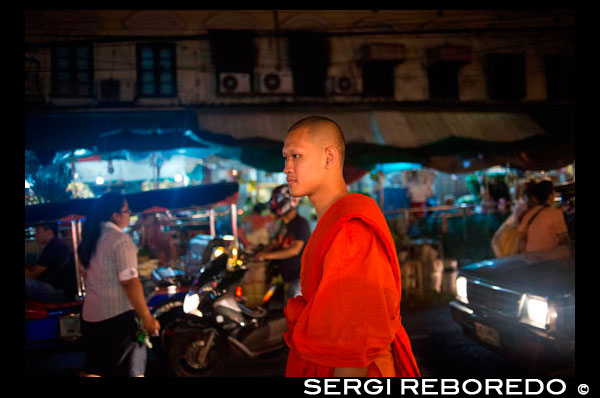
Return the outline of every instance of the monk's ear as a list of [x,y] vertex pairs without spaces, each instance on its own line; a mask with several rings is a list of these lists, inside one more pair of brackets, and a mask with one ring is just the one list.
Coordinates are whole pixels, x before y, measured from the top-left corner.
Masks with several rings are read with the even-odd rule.
[[330,146],[326,148],[326,168],[330,168],[334,166],[337,162],[339,157],[338,151],[334,146]]

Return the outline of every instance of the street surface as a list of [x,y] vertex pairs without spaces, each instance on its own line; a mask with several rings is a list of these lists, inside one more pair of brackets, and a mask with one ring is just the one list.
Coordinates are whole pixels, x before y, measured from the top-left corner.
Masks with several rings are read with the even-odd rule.
[[[524,368],[518,363],[507,360],[463,336],[460,326],[452,320],[447,304],[432,308],[410,308],[402,310],[402,321],[411,340],[413,351],[423,377],[433,377],[460,378],[464,377],[485,378],[504,378],[513,377],[520,378],[545,376]],[[76,377],[85,355],[81,347],[74,346],[69,349],[49,349],[25,350],[25,377]],[[285,362],[285,352],[279,352],[254,362],[237,362],[228,367],[228,375],[239,377],[273,377],[284,376]],[[170,373],[166,365],[149,352],[146,377],[169,377]]]

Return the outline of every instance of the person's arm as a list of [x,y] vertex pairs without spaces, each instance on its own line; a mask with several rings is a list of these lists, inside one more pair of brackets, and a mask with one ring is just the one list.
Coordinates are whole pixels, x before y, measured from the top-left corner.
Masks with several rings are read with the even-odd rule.
[[129,300],[137,314],[141,318],[144,326],[150,335],[158,335],[160,324],[152,315],[149,310],[144,297],[142,284],[137,277],[128,280],[120,281],[125,290]]
[[341,368],[334,368],[333,377],[365,377],[367,373],[368,367],[362,368],[345,368],[339,367]]
[[127,236],[122,239],[114,248],[115,258],[119,275],[119,280],[126,292],[129,301],[138,315],[141,319],[144,327],[150,335],[158,335],[160,324],[151,314],[146,303],[142,285],[138,278],[137,267],[137,249],[131,238]]
[[[292,342],[299,356],[308,361],[324,366],[334,368],[334,375],[341,377],[364,377],[368,368],[382,351],[391,344],[394,338],[398,320],[400,299],[397,284],[398,280],[393,271],[393,267],[385,260],[387,255],[385,248],[370,226],[359,220],[353,220],[346,223],[331,243],[323,260],[323,270],[317,291],[307,302],[305,307],[293,326]],[[354,344],[358,340],[364,344]]]
[[25,268],[25,277],[31,279],[36,279],[40,276],[45,272],[47,268],[43,266],[36,264],[30,266]]
[[299,255],[305,243],[304,241],[300,240],[294,240],[290,246],[286,248],[267,253],[257,254],[258,259],[277,260],[285,259],[293,257]]
[[278,243],[276,239],[271,238],[269,244],[263,248],[262,252],[268,252],[273,250],[277,248],[278,247]]

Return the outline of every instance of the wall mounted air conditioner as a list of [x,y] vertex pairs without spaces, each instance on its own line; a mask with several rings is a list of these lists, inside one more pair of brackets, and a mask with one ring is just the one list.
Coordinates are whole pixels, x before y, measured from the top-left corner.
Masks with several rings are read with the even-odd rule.
[[293,94],[293,79],[291,71],[265,71],[257,74],[259,92],[262,94]]
[[219,73],[218,80],[218,94],[245,94],[251,92],[251,88],[250,73],[237,73],[223,72]]
[[329,76],[328,81],[328,93],[336,95],[355,95],[359,94],[359,85],[358,78],[344,75],[337,76]]
[[99,81],[98,91],[98,98],[100,102],[118,102],[129,101],[133,98],[125,98],[125,82],[119,79],[114,79],[103,79]]

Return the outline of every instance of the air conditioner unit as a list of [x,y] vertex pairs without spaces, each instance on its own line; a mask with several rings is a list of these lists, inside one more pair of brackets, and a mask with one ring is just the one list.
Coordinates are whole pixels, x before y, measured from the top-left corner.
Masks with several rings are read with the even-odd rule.
[[291,72],[287,71],[268,71],[257,74],[259,92],[263,94],[293,94],[293,78]]
[[99,81],[97,86],[98,100],[101,102],[109,103],[122,102],[129,102],[134,100],[134,83],[130,80],[109,78],[111,79],[103,79]]
[[219,73],[218,80],[218,94],[245,94],[251,92],[251,87],[250,74],[246,73],[235,73],[226,72],[222,73]]
[[121,101],[121,81],[116,79],[103,79],[105,80],[100,80],[98,94],[99,92],[99,100],[103,102],[117,102]]
[[355,95],[359,93],[358,79],[350,76],[341,75],[339,76],[330,76],[328,80],[328,93],[336,95]]

